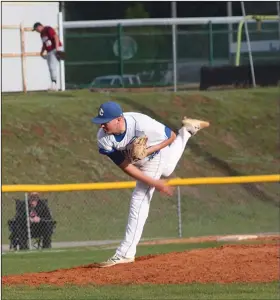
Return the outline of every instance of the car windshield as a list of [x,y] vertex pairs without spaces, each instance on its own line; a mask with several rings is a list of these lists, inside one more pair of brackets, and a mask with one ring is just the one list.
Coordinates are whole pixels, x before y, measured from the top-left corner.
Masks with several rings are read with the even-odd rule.
[[94,84],[111,84],[112,78],[97,78],[94,82]]

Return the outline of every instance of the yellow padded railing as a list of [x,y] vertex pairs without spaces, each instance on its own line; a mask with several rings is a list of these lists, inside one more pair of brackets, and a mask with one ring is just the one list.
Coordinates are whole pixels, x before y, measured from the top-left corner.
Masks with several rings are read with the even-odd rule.
[[[94,190],[129,189],[133,188],[137,185],[135,181],[128,181],[124,182],[116,182],[94,183],[61,184],[45,185],[2,185],[2,192],[48,192],[83,191]],[[169,180],[167,184],[174,186],[194,185],[225,184],[247,183],[251,183],[280,182],[280,174],[275,174],[273,175],[264,175],[242,176],[220,177],[191,178],[178,178]]]

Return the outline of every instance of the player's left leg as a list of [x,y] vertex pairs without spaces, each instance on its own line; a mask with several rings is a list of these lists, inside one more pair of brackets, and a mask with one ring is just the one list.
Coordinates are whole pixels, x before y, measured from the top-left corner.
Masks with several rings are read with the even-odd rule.
[[58,61],[55,55],[55,49],[47,54],[47,61],[49,69],[51,79],[52,83],[52,85],[51,89],[53,90],[57,90],[57,77]]
[[[149,186],[139,181],[137,181],[136,187],[133,192],[131,199],[128,220],[124,239],[119,246],[116,251],[115,255],[99,265],[101,267],[109,267],[113,266],[117,264],[129,263],[134,262],[134,258],[136,253],[136,249],[139,242],[141,238],[143,231],[149,212],[150,205],[151,201],[155,188]],[[164,161],[161,152],[151,160],[147,162],[142,166],[140,168],[142,172],[151,177],[158,179],[161,177],[163,166]]]
[[[143,183],[138,181],[137,183],[131,199],[128,220],[126,230],[125,237],[121,244],[117,249],[116,254],[122,257],[130,258],[134,258],[136,253],[136,248],[141,238],[143,232],[144,226],[148,217],[151,200],[155,190],[155,188],[149,186]],[[159,173],[152,177],[159,179],[161,174]]]
[[194,135],[201,129],[209,126],[209,123],[204,121],[184,118],[182,121],[182,128],[178,131],[178,135],[174,141],[170,146],[165,148],[160,151],[162,151],[166,161],[164,170],[162,175],[166,177],[170,176],[176,167],[185,149],[187,143],[190,137]]

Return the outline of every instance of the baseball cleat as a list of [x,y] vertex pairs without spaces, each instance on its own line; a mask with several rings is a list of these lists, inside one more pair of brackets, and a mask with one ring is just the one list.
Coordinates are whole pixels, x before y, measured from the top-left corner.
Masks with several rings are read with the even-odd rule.
[[133,258],[127,258],[120,256],[119,257],[116,253],[114,256],[110,258],[106,261],[99,264],[100,269],[101,268],[110,267],[118,264],[122,264],[131,263],[135,261],[135,259]]
[[182,121],[183,126],[184,126],[191,135],[195,135],[199,130],[210,126],[210,124],[209,122],[200,120],[192,119],[185,117],[184,117]]

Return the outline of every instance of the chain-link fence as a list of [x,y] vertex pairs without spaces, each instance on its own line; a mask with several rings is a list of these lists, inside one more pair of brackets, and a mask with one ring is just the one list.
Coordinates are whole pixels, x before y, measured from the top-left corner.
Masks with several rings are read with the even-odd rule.
[[[45,193],[41,193],[39,197],[45,201],[40,200],[36,207],[32,207],[32,201],[27,194],[19,194],[15,196],[8,194],[4,194],[2,205],[3,216],[2,221],[3,235],[3,242],[6,244],[12,242],[8,240],[11,233],[17,231],[15,237],[21,239],[24,247],[29,246],[28,239],[28,228],[30,225],[31,231],[31,238],[46,237],[52,236],[51,241],[62,242],[68,242],[104,240],[113,241],[122,239],[124,234],[128,213],[131,190],[115,190],[113,191],[95,191],[73,192]],[[177,197],[163,199],[158,193],[153,200],[153,205],[150,211],[150,221],[146,229],[145,238],[165,238],[178,236]],[[40,217],[44,222],[41,227],[38,223],[32,222],[33,215]],[[27,218],[25,211],[28,206],[30,218]],[[22,201],[15,201],[16,198],[20,198]],[[11,225],[11,220],[16,224]]]
[[[66,88],[133,87],[164,87],[173,86],[174,66],[172,27],[168,25],[164,26],[115,27],[103,28],[79,28],[65,29],[65,47],[67,52],[66,69]],[[177,81],[178,87],[185,87],[199,84],[200,78],[200,67],[207,65],[234,65],[236,56],[238,24],[209,24],[201,25],[176,25],[176,59]],[[260,63],[269,61],[273,63],[279,62],[280,41],[279,22],[254,22],[249,24],[249,33],[254,63]],[[246,44],[246,37],[243,29],[241,48],[240,64],[248,64],[248,52]]]
[[[131,190],[109,190],[105,191],[89,191],[40,193],[40,201],[35,204],[31,197],[23,193],[2,193],[2,243],[6,246],[2,249],[24,249],[40,247],[48,248],[53,247],[57,248],[72,246],[112,244],[122,239],[124,235],[127,220]],[[228,234],[242,234],[266,232],[277,232],[279,228],[279,187],[278,183],[264,183],[260,184],[238,184],[218,185],[184,186],[177,189],[173,197],[165,197],[155,192],[151,205],[149,215],[142,238],[147,239],[164,239],[182,237]],[[14,201],[18,198],[22,201]]]

